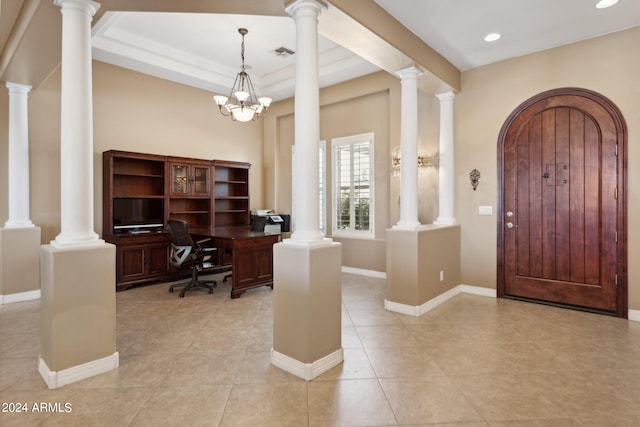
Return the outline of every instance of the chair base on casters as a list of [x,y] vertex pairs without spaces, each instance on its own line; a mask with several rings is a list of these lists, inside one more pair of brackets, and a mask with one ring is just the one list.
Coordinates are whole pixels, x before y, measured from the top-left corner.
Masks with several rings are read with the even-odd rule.
[[190,282],[184,282],[172,285],[169,288],[169,292],[174,292],[174,287],[184,286],[179,294],[180,298],[184,297],[186,291],[196,288],[201,288],[209,290],[208,294],[212,294],[215,287],[217,287],[217,282],[214,280],[199,280],[197,275],[198,273],[197,268],[192,268],[192,276]]

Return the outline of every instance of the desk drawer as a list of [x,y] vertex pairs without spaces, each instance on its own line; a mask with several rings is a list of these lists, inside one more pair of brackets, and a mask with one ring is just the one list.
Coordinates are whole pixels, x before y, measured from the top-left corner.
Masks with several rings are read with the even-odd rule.
[[253,248],[263,246],[271,246],[279,241],[279,235],[266,235],[264,236],[260,236],[238,239],[235,240],[234,244],[234,248],[238,249],[241,248]]

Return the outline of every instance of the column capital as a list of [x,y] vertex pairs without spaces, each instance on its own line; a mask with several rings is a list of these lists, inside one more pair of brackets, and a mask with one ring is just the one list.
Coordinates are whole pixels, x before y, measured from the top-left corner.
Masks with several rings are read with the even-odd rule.
[[423,73],[418,67],[414,66],[412,66],[396,71],[396,73],[402,80],[412,78],[416,78],[422,75]]
[[92,18],[100,7],[101,7],[100,3],[90,0],[54,0],[54,4],[62,8],[62,12],[66,9],[75,9],[87,13]]
[[452,91],[449,91],[442,93],[434,95],[442,102],[444,101],[453,100],[455,97],[455,93]]
[[16,83],[10,82],[6,82],[6,86],[8,89],[10,93],[22,94],[26,94],[33,88],[29,85],[27,85]]
[[326,2],[322,0],[292,0],[287,2],[285,6],[285,12],[289,15],[293,17],[301,10],[310,10],[315,12],[316,16],[320,15],[321,11],[327,9],[328,7]]

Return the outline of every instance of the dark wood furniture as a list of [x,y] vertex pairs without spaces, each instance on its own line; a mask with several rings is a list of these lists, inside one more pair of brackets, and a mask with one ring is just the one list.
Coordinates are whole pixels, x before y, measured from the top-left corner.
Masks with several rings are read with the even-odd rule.
[[118,199],[136,199],[142,201],[161,200],[164,204],[165,196],[165,156],[113,151],[103,153],[103,239],[116,245],[116,290],[123,290],[134,284],[160,279],[170,274],[169,255],[170,236],[160,230],[141,230],[145,233],[139,233],[133,229],[116,229],[119,225],[117,220],[114,221],[114,205]]
[[104,240],[116,245],[116,272],[117,290],[125,290],[133,284],[161,279],[167,276],[170,272],[169,258],[170,236],[163,232],[158,232],[141,235],[133,235],[117,234],[105,235]]
[[207,289],[210,295],[217,285],[216,280],[201,280],[198,273],[207,267],[205,263],[209,264],[218,248],[213,247],[206,247],[202,245],[203,241],[194,240],[190,233],[188,224],[185,220],[169,219],[167,226],[172,239],[170,255],[170,263],[178,269],[187,268],[191,271],[191,276],[190,280],[184,283],[174,283],[169,288],[169,292],[174,292],[175,287],[183,287],[179,295],[182,299],[186,292],[192,289],[199,288]]
[[249,188],[249,172],[250,164],[244,163],[215,160],[212,163],[214,167],[214,196],[215,226],[219,227],[228,226],[233,226],[248,225],[250,221]]
[[[250,163],[219,160],[208,160],[111,150],[103,153],[103,237],[105,241],[115,244],[117,261],[116,290],[123,290],[135,284],[151,281],[175,278],[175,272],[169,262],[171,236],[166,231],[166,224],[169,219],[186,220],[190,227],[209,227],[248,226],[250,222],[249,181]],[[127,200],[135,200],[142,204],[150,203],[162,204],[159,221],[137,227],[120,224],[114,213],[114,205]]]
[[230,249],[232,253],[232,283],[231,298],[237,298],[248,289],[264,286],[269,286],[273,289],[273,245],[279,241],[280,236],[276,234],[266,234],[262,232],[253,231],[247,226],[237,226],[233,227],[193,227],[189,230],[194,235],[211,238],[214,246],[220,249]]

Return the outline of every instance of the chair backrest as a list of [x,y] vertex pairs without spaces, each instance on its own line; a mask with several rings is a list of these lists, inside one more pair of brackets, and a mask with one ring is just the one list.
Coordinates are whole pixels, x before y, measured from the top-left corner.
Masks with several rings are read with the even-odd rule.
[[167,222],[169,232],[172,238],[172,243],[179,246],[188,246],[195,247],[195,244],[188,230],[188,224],[186,221],[174,219],[169,219]]

